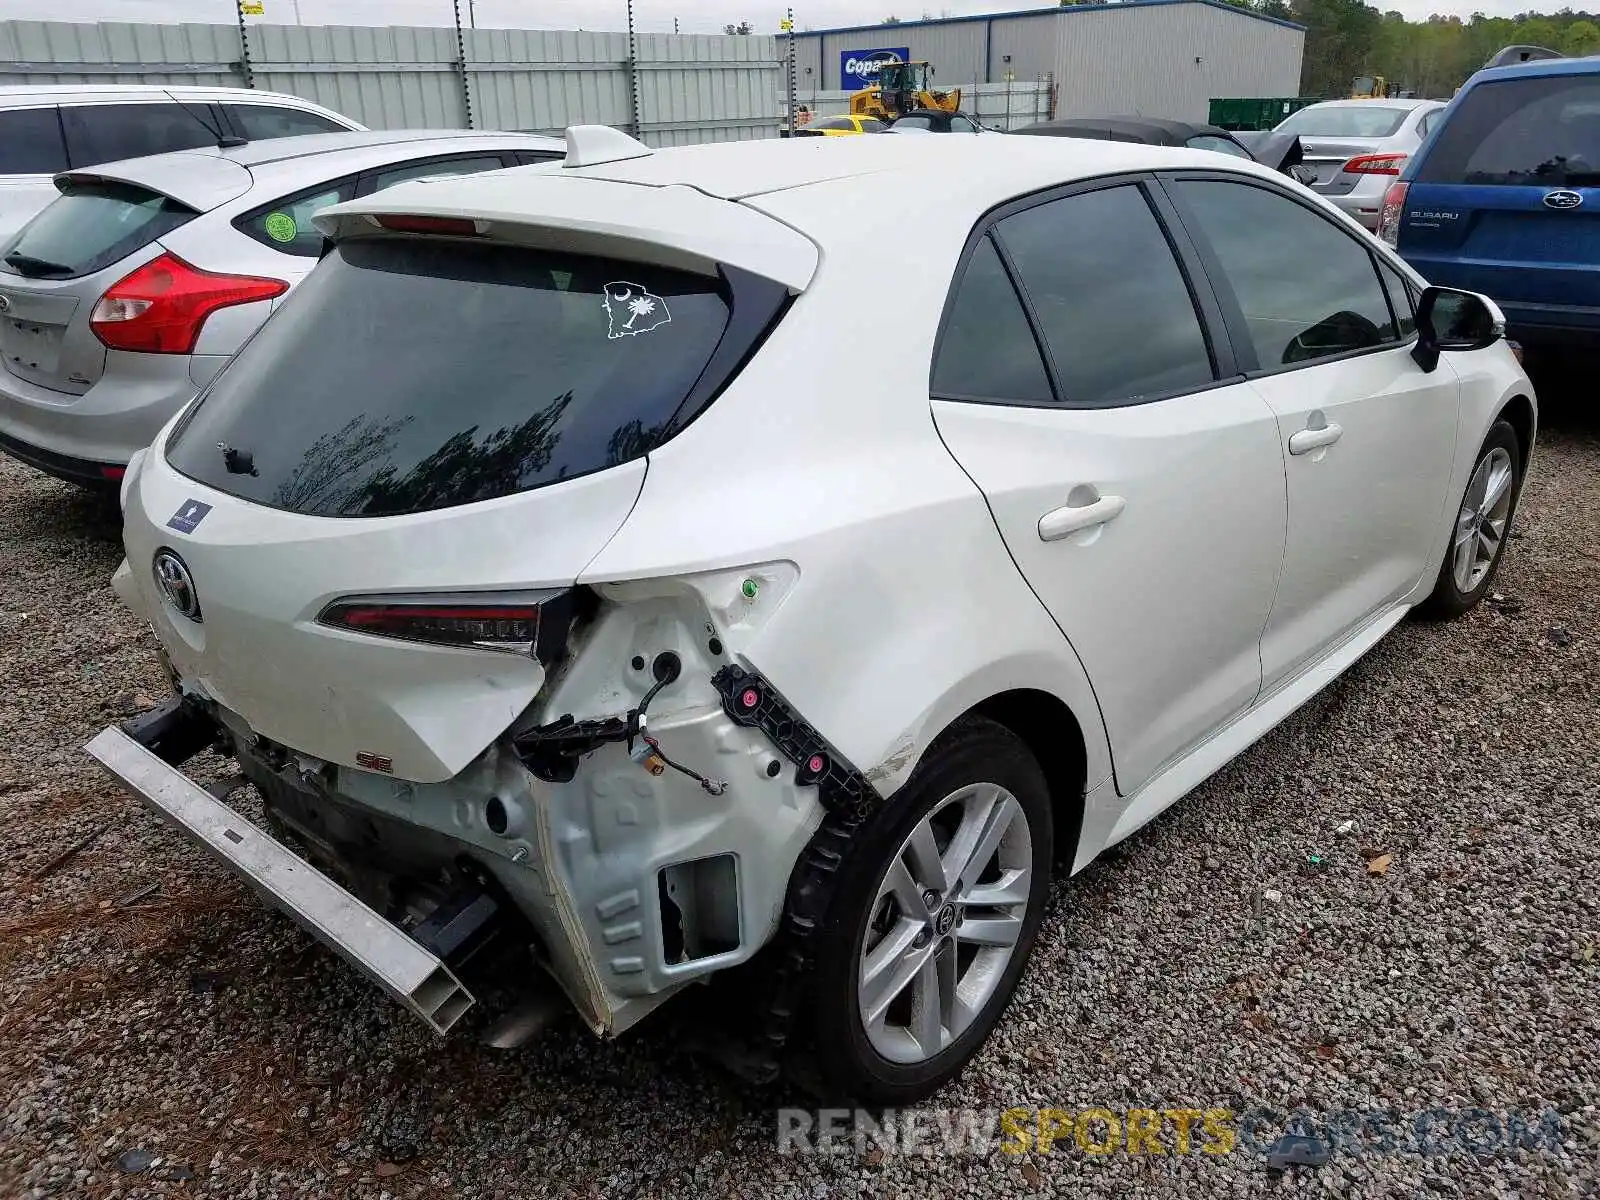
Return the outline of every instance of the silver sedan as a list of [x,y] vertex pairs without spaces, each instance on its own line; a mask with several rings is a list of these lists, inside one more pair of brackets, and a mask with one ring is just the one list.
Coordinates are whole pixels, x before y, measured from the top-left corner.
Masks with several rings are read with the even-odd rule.
[[1317,172],[1311,186],[1367,228],[1375,230],[1385,191],[1403,170],[1411,154],[1419,147],[1445,103],[1429,100],[1369,99],[1331,101],[1312,105],[1289,116],[1273,132],[1299,136],[1304,152],[1304,162]]

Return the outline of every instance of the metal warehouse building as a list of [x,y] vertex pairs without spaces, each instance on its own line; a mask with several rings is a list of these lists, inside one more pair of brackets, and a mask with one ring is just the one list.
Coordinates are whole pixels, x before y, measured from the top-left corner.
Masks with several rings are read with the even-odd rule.
[[797,35],[797,92],[862,88],[862,64],[883,50],[932,63],[941,87],[1049,79],[1056,89],[1055,116],[1132,115],[1205,121],[1211,98],[1293,96],[1299,94],[1305,28],[1271,18],[1216,0],[1126,0],[1120,2],[824,30]]

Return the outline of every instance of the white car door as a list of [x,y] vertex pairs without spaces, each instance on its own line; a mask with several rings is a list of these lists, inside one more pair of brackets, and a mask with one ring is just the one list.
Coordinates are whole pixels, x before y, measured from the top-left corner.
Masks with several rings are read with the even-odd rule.
[[1072,643],[1092,682],[1110,738],[1119,792],[1128,796],[1171,760],[1253,702],[1260,688],[1259,641],[1276,585],[1286,525],[1283,467],[1274,415],[1256,390],[1237,375],[1226,346],[1211,346],[1205,328],[1220,319],[1204,278],[1180,265],[1147,182],[1124,181],[1068,192],[1005,210],[969,249],[945,319],[933,376],[934,418],[947,447],[984,494],[1016,565]]
[[1234,332],[1234,349],[1276,417],[1285,453],[1289,523],[1282,579],[1262,641],[1263,688],[1291,677],[1375,614],[1396,604],[1440,566],[1434,556],[1453,464],[1460,397],[1459,379],[1447,365],[1427,373],[1410,356],[1415,325],[1405,284],[1361,236],[1274,186],[1224,178],[1172,178],[1166,184],[1203,252],[1213,257],[1209,274]]

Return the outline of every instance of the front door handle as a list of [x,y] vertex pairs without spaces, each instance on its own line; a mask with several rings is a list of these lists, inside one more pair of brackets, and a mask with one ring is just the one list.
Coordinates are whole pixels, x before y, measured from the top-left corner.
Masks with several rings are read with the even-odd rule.
[[1119,496],[1104,496],[1088,504],[1063,506],[1046,513],[1039,519],[1038,532],[1042,541],[1052,541],[1064,538],[1073,533],[1103,525],[1118,516],[1125,508],[1125,499]]
[[1289,440],[1288,447],[1291,455],[1303,455],[1337,442],[1344,432],[1338,423],[1327,423],[1317,427],[1309,427],[1292,435]]

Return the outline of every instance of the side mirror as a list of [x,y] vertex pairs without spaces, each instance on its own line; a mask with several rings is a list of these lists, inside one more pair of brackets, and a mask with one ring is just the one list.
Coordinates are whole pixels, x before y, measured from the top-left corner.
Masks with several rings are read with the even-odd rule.
[[1430,286],[1424,289],[1418,304],[1416,318],[1418,341],[1412,352],[1413,358],[1424,371],[1434,371],[1442,351],[1471,351],[1485,348],[1502,339],[1505,333],[1505,317],[1493,300],[1480,294],[1449,288]]

